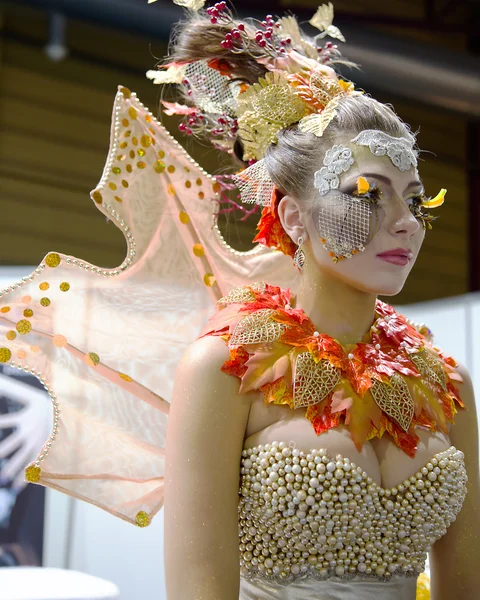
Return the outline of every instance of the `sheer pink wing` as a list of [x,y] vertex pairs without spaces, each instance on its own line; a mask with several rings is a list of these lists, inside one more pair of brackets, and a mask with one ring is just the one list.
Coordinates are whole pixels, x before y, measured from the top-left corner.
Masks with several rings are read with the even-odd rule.
[[296,271],[287,257],[259,246],[246,254],[232,250],[222,238],[216,225],[215,181],[183,149],[129,90],[119,86],[114,105],[109,154],[101,180],[91,196],[99,209],[123,231],[127,242],[127,257],[117,269],[104,269],[62,253],[50,252],[30,276],[0,292],[0,361],[35,374],[44,384],[52,399],[54,410],[53,431],[36,460],[26,470],[27,479],[94,504],[123,519],[142,526],[148,524],[163,504],[165,444],[170,398],[175,368],[186,346],[196,338],[213,308],[213,303],[233,287],[264,279],[281,286],[295,285]]

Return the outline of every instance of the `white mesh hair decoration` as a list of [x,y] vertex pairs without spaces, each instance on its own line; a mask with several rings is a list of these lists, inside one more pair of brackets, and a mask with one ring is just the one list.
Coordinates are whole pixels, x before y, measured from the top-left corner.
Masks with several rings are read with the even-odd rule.
[[339,194],[329,198],[321,198],[315,211],[318,231],[324,248],[334,255],[334,259],[348,258],[360,251],[364,250],[370,234],[370,227],[372,215],[372,207],[369,201],[346,194]]
[[227,115],[233,118],[236,116],[237,97],[240,90],[239,85],[232,83],[230,79],[220,74],[218,70],[208,67],[206,61],[196,61],[187,65],[185,71],[185,79],[188,83],[190,93],[189,95],[194,104],[203,112],[212,114],[223,115]]
[[264,159],[262,159],[240,172],[232,176],[233,179],[239,190],[242,203],[250,204],[255,203],[261,206],[269,206],[271,201],[273,191],[275,186],[269,175]]

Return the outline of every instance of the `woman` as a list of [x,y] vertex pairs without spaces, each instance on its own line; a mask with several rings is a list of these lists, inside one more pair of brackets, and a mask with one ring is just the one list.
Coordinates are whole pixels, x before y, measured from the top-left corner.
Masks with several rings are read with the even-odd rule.
[[[305,38],[293,17],[257,24],[235,21],[222,1],[204,12],[192,13],[177,36],[166,70],[150,75],[158,83],[180,83],[186,103],[163,103],[167,112],[185,115],[181,128],[186,134],[206,134],[217,148],[236,153],[249,166],[233,178],[243,200],[263,206],[255,250],[243,254],[233,250],[219,237],[212,191],[233,207],[231,179],[218,177],[210,188],[209,177],[177,144],[130,91],[120,87],[115,103],[110,152],[104,174],[92,197],[99,209],[124,231],[128,245],[127,257],[118,269],[105,269],[52,252],[29,278],[5,291],[0,308],[0,361],[31,371],[45,384],[54,404],[54,429],[36,461],[26,469],[27,479],[86,500],[138,526],[148,525],[165,501],[165,563],[168,599],[297,598],[340,599],[381,597],[387,600],[411,600],[429,548],[433,543],[433,599],[445,600],[454,594],[472,599],[479,583],[476,569],[478,481],[477,428],[471,384],[467,372],[429,343],[428,330],[417,329],[376,297],[400,292],[433,218],[428,211],[443,203],[444,189],[433,200],[426,197],[418,177],[415,138],[393,111],[340,80],[333,67],[340,60],[337,47]],[[163,475],[171,376],[181,351],[197,334],[214,297],[219,306],[198,340],[191,344],[180,362],[169,416],[165,479]],[[322,6],[310,22],[322,32],[343,39],[331,22],[331,6]],[[194,9],[204,3],[181,1]]]
[[[167,438],[165,513],[165,561],[168,598],[238,598],[247,599],[301,598],[344,599],[379,597],[392,600],[415,599],[416,578],[423,570],[428,548],[432,541],[433,599],[449,599],[460,590],[473,599],[479,581],[467,556],[468,523],[479,523],[473,508],[478,499],[476,425],[471,384],[464,368],[455,369],[438,353],[451,401],[471,409],[467,418],[460,413],[454,428],[443,413],[422,422],[414,372],[426,374],[415,354],[420,347],[435,352],[426,338],[378,300],[377,295],[392,296],[400,292],[419,252],[431,217],[427,209],[439,203],[426,199],[418,174],[414,136],[391,109],[363,95],[343,95],[335,105],[336,112],[320,138],[294,122],[278,128],[271,144],[264,110],[282,114],[282,102],[294,102],[296,98],[261,97],[269,82],[256,95],[258,110],[250,97],[238,110],[243,159],[260,159],[275,186],[270,204],[264,210],[256,240],[294,255],[302,272],[295,299],[282,289],[262,284],[240,288],[221,300],[218,315],[183,357],[177,373]],[[228,24],[214,15],[193,18],[182,29],[172,56],[175,63],[201,59],[223,63],[232,75],[253,84],[259,72],[248,68],[253,56],[236,50],[234,65],[228,62],[223,41]],[[376,377],[386,374],[388,360],[399,360],[389,385],[399,386],[391,396],[375,388],[361,398],[361,374],[366,365],[380,365]],[[421,493],[438,476],[457,483],[446,502],[455,509],[447,519],[436,489],[428,496]],[[354,407],[370,396],[372,421],[383,411],[384,425],[377,428]],[[456,447],[465,451],[473,498],[454,521],[464,500],[466,480],[462,455]],[[322,370],[314,361],[300,373],[299,358],[315,356],[330,366]],[[451,385],[460,381],[461,400]],[[337,478],[334,487],[324,474],[329,472]],[[413,399],[410,416],[404,394]],[[237,528],[241,539],[239,566]],[[465,565],[454,572],[452,562]],[[267,143],[257,143],[263,133]]]

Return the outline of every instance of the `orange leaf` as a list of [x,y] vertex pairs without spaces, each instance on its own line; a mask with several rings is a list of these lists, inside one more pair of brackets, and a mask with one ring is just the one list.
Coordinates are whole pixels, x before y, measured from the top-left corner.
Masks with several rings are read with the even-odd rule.
[[291,385],[285,377],[282,377],[272,383],[268,383],[262,386],[261,390],[264,394],[264,403],[269,404],[271,403],[280,405],[287,404],[292,409],[294,408],[293,404],[292,389]]
[[359,452],[368,438],[372,423],[378,428],[381,426],[382,411],[375,402],[370,393],[366,393],[363,397],[358,396],[354,394],[354,400],[351,407],[347,412],[345,423],[349,425],[351,436]]
[[249,353],[241,347],[236,348],[230,348],[230,357],[222,366],[220,370],[228,374],[242,378],[247,369],[245,365],[249,358]]

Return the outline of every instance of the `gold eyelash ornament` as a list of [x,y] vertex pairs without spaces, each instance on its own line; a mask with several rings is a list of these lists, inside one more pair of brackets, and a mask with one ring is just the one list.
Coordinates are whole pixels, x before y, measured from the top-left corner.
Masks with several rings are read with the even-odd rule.
[[439,217],[435,217],[429,213],[425,213],[422,209],[427,208],[431,209],[440,207],[444,203],[447,190],[443,187],[434,198],[426,198],[418,205],[413,207],[412,214],[421,221],[424,229],[432,229],[432,221],[436,220]]
[[357,180],[357,194],[362,195],[367,193],[370,189],[370,185],[369,183],[364,177],[360,176]]
[[432,208],[436,208],[440,206],[444,203],[447,191],[444,187],[440,191],[434,198],[423,201],[422,204],[423,207]]

